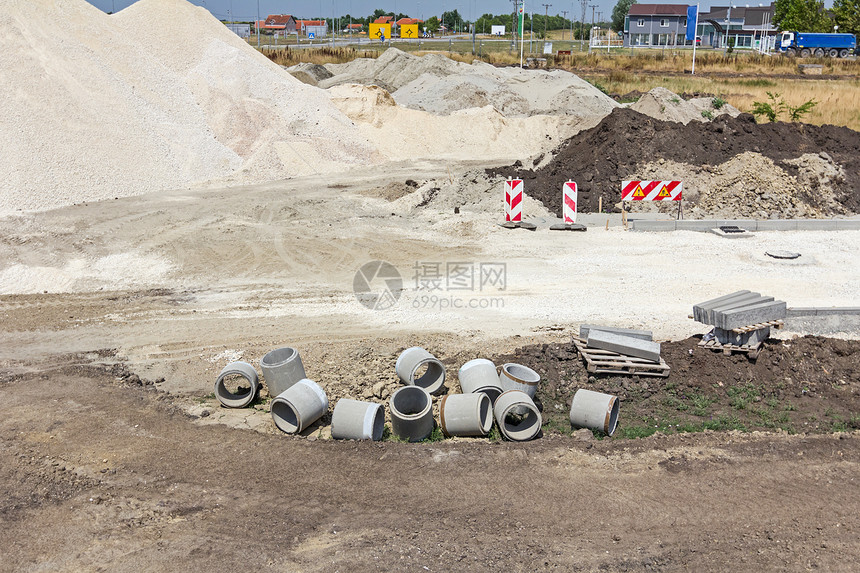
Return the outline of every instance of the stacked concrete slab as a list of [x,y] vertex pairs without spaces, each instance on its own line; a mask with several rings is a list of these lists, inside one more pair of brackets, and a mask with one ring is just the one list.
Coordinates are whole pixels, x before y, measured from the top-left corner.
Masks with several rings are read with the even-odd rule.
[[580,330],[580,338],[586,340],[586,347],[605,350],[628,356],[639,358],[660,364],[660,344],[652,341],[652,333],[649,331],[589,325],[581,325]]
[[733,332],[734,329],[743,328],[785,318],[787,314],[787,306],[785,302],[747,290],[743,290],[694,305],[693,316],[696,321],[714,326],[714,333],[719,343],[741,346],[747,345],[752,346],[758,345],[769,337],[771,327],[765,327],[742,333]]

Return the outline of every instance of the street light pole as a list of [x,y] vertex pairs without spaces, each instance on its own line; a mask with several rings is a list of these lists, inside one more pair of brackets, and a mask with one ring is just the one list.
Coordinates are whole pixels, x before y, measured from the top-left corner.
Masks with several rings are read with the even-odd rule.
[[[255,26],[257,37],[257,44],[258,50],[260,47],[260,33],[259,29],[260,15],[260,11],[259,0],[257,0],[257,14],[256,19]],[[286,36],[286,31],[285,34]]]
[[548,8],[552,6],[551,4],[542,4],[545,8],[545,21],[544,19],[545,29],[544,40],[547,40],[547,26],[548,12]]
[[[563,20],[566,20],[566,14],[569,12],[565,10],[563,11],[561,11],[561,12],[563,16]],[[563,25],[562,31],[563,29],[562,40],[563,42],[564,40],[564,36],[565,28]]]

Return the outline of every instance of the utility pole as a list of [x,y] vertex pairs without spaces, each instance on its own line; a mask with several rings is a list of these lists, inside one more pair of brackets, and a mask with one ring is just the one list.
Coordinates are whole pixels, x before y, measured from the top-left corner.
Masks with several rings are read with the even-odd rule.
[[[563,11],[561,11],[561,12],[563,16],[563,20],[566,20],[566,14],[569,12],[565,10]],[[565,28],[563,25],[562,31],[563,29],[562,40],[563,42],[564,40],[564,34]]]
[[589,54],[591,51],[591,37],[593,33],[594,25],[594,23],[595,9],[599,6],[595,5],[590,5],[588,6],[592,8],[592,16],[590,33],[589,38]]
[[518,22],[517,19],[519,15],[518,11],[519,7],[519,0],[511,0],[513,5],[512,24],[512,47],[515,48],[516,47]]
[[[257,38],[257,45],[258,51],[260,48],[260,33],[259,29],[260,15],[259,0],[257,0],[257,17],[255,22],[255,26]],[[286,30],[285,32],[285,37],[286,35]]]
[[545,8],[545,21],[544,19],[545,29],[544,40],[548,39],[547,38],[547,26],[548,12],[548,8],[552,6],[551,4],[542,4]]
[[582,42],[584,39],[584,27],[586,16],[587,8],[587,4],[588,0],[580,0],[581,6],[581,19],[580,24],[581,22],[580,37],[580,51],[582,51]]

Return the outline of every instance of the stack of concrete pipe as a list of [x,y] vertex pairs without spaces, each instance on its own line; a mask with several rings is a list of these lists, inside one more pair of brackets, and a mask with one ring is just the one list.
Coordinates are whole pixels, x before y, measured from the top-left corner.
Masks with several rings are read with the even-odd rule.
[[581,325],[580,330],[580,338],[586,341],[586,347],[608,351],[625,356],[639,358],[656,364],[660,363],[661,348],[659,343],[653,342],[651,331],[591,325]]
[[[443,395],[439,404],[439,426],[446,437],[480,437],[488,435],[494,421],[505,439],[513,441],[531,440],[540,433],[543,416],[533,400],[541,375],[524,365],[507,363],[498,367],[490,360],[479,358],[468,361],[459,368],[458,376],[463,393]],[[393,393],[389,401],[392,434],[402,440],[415,442],[427,439],[436,427],[433,411],[433,396],[444,389],[446,371],[441,361],[423,348],[411,347],[403,351],[396,361],[395,372],[404,385]],[[271,414],[276,427],[288,434],[301,433],[327,413],[329,404],[327,395],[321,386],[307,377],[299,352],[295,348],[283,347],[268,352],[259,362],[271,397]],[[385,408],[380,404],[344,398],[338,401],[332,413],[331,432],[334,439],[381,440],[384,432]],[[618,420],[618,402],[616,397],[580,389],[574,397],[570,415],[571,424],[576,427],[586,427],[612,435]],[[248,406],[258,394],[260,385],[256,370],[250,363],[238,361],[229,364],[221,371],[215,383],[215,393],[222,405],[233,408]],[[237,376],[247,383],[234,392],[228,386],[228,382]]]

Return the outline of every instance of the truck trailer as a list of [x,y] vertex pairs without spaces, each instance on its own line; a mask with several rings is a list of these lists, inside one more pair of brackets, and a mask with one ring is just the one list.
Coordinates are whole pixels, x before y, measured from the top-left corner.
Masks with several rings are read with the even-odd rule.
[[806,57],[813,56],[818,58],[828,56],[834,58],[839,57],[844,58],[856,50],[856,40],[854,35],[849,33],[808,33],[792,31],[784,31],[780,37],[779,52],[791,57],[795,56]]

